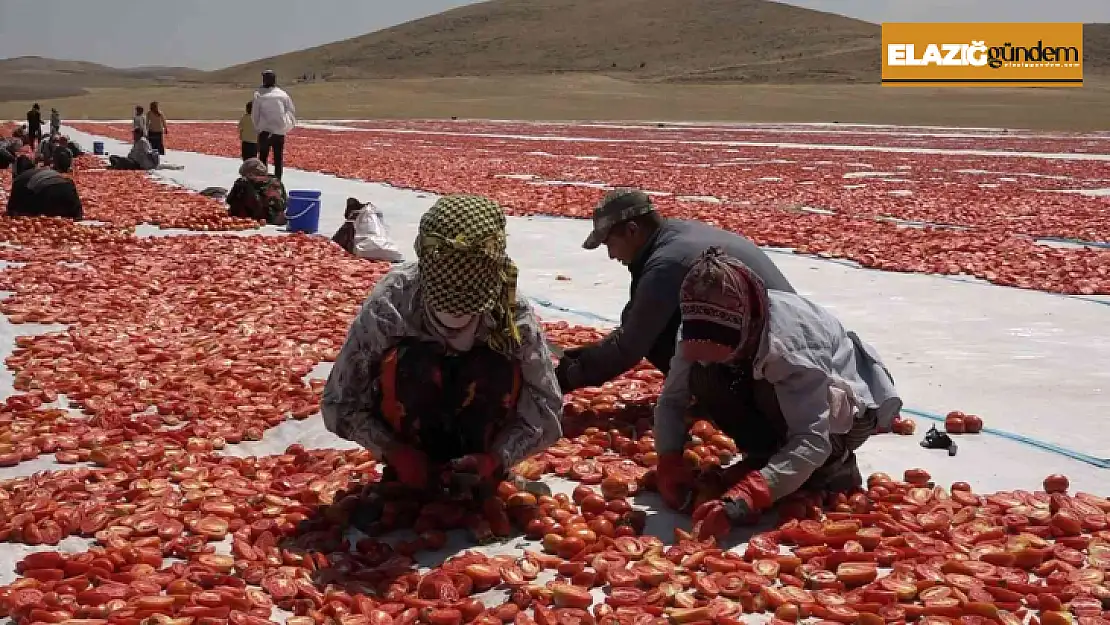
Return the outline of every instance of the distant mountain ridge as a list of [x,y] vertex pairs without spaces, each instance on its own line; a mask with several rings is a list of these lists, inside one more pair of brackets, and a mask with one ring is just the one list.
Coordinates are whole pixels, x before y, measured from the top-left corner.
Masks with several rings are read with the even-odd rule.
[[790,82],[853,82],[878,78],[880,26],[860,20],[764,0],[494,0],[459,8],[344,41],[238,65],[209,74],[208,80],[226,82],[253,82],[262,69],[272,68],[288,77],[314,73],[336,78],[408,78],[590,72],[644,80]]
[[0,101],[70,97],[84,95],[89,88],[141,86],[156,83],[169,83],[202,80],[206,72],[189,68],[175,67],[139,67],[122,69],[85,61],[60,60],[34,56],[0,59]]
[[[534,75],[556,73],[590,73],[637,81],[696,83],[731,82],[764,83],[878,83],[882,27],[869,22],[768,0],[492,0],[462,7],[350,39],[241,64],[210,72],[180,67],[140,67],[121,69],[84,61],[68,61],[29,56],[0,60],[0,101],[82,95],[92,88],[145,86],[178,83],[219,83],[255,85],[262,69],[275,69],[287,84],[306,74],[329,80]],[[1110,24],[1085,24],[1084,59],[1088,76],[1110,74]]]

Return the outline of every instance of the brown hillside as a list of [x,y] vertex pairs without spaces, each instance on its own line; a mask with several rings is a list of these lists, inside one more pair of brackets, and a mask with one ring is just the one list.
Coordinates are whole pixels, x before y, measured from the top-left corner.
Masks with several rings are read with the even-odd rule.
[[0,60],[0,101],[67,97],[85,94],[89,88],[142,86],[148,84],[194,80],[204,75],[202,71],[185,68],[145,67],[126,69],[119,69],[89,62],[60,60],[37,57],[18,57]]
[[879,73],[879,26],[867,22],[764,0],[495,0],[466,6],[356,38],[236,66],[210,74],[211,81],[255,83],[261,70],[272,67],[288,81],[304,73],[315,73],[333,78],[392,78],[536,74],[558,72],[598,72],[629,78],[656,80],[744,80],[756,82],[875,81]]

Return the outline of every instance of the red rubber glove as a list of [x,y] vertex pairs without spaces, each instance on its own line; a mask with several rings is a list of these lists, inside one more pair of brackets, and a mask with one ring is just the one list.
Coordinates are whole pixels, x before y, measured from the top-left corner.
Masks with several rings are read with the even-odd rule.
[[724,502],[720,500],[710,500],[700,505],[693,513],[693,533],[700,542],[713,538],[722,538],[730,532],[733,526],[727,515]]
[[706,540],[711,537],[723,538],[736,526],[757,523],[761,512],[771,507],[773,501],[768,484],[759,471],[749,471],[744,478],[728,489],[720,500],[714,500],[703,503],[693,514],[695,534],[699,540]]
[[769,486],[761,472],[753,470],[747,473],[745,477],[728,489],[722,498],[725,502],[732,501],[742,501],[747,507],[749,512],[761,512],[770,508],[774,502]]
[[417,489],[428,488],[428,459],[424,453],[411,447],[402,445],[395,448],[386,454],[386,461],[394,470],[397,474],[399,481],[406,486]]
[[681,453],[671,453],[660,455],[656,470],[657,488],[665,503],[673,509],[681,511],[693,500],[693,493],[695,482],[693,471],[686,463]]

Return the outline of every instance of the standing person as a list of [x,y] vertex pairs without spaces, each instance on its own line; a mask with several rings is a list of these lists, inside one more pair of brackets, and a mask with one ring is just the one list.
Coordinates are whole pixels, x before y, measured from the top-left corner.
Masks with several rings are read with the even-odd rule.
[[60,114],[56,108],[51,108],[50,125],[50,131],[51,135],[58,135],[60,132],[60,127],[61,123]]
[[258,157],[258,135],[252,117],[253,102],[248,102],[245,107],[246,112],[241,118],[238,124],[238,128],[241,140],[241,157],[243,161],[253,158]]
[[158,102],[151,102],[149,110],[146,115],[147,129],[147,136],[153,148],[161,155],[165,156],[164,135],[168,133],[168,128],[165,117],[160,110]]
[[37,142],[41,141],[43,137],[42,128],[43,122],[39,103],[34,103],[31,109],[28,111],[26,116],[28,129],[28,139],[33,150],[36,146]]
[[280,179],[283,171],[283,159],[285,136],[296,127],[296,113],[294,103],[288,94],[278,86],[275,72],[267,69],[262,75],[263,85],[254,93],[252,117],[254,126],[258,133],[259,158],[264,163],[268,163],[271,147],[274,155],[274,175]]
[[620,327],[596,344],[566,351],[558,366],[560,385],[565,394],[586,386],[598,386],[628,370],[645,358],[665,374],[674,353],[679,323],[679,288],[685,275],[699,255],[711,246],[719,246],[753,270],[770,289],[792,293],[794,289],[768,256],[746,237],[699,222],[665,219],[655,212],[650,196],[640,190],[620,188],[607,193],[595,209],[593,219],[594,229],[582,246],[587,250],[606,245],[610,257],[625,265],[631,274],[631,300],[622,311]]
[[550,446],[561,436],[562,400],[542,328],[527,300],[516,292],[517,269],[506,253],[505,215],[498,203],[480,196],[452,195],[442,197],[421,217],[416,245],[418,260],[398,266],[376,283],[351,328],[322,393],[321,415],[327,430],[365,447],[386,463],[386,474],[416,490],[447,486],[459,491],[481,492],[503,478],[517,462]]
[[[725,536],[733,526],[749,523],[780,500],[800,490],[844,492],[863,486],[855,453],[878,428],[888,428],[902,406],[892,377],[875,351],[827,310],[796,294],[766,289],[761,279],[740,261],[724,254],[719,248],[710,248],[694,263],[680,286],[681,335],[654,413],[655,448],[659,456],[656,484],[666,504],[693,515],[696,533],[700,539]],[[688,412],[711,421],[736,442],[744,460],[725,469],[695,475],[683,458]]]
[[133,118],[133,134],[137,132],[143,137],[148,137],[148,126],[146,117],[144,113],[144,108],[141,106],[136,106]]

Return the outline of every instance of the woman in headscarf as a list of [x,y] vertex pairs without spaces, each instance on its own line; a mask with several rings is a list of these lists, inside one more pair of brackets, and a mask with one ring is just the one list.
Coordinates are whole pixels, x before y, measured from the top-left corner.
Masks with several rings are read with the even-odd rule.
[[421,219],[416,245],[418,261],[400,264],[377,283],[352,326],[324,389],[321,412],[327,429],[361,445],[386,462],[390,475],[412,489],[467,489],[494,484],[517,462],[553,444],[561,435],[562,397],[542,329],[527,301],[516,293],[517,269],[506,254],[506,221],[502,208],[492,200],[479,196],[455,195],[442,197]]
[[[862,485],[855,452],[879,426],[888,429],[901,404],[892,378],[873,349],[843,327],[834,314],[796,294],[769,290],[753,271],[717,248],[709,248],[690,269],[680,289],[681,328],[678,347],[655,411],[655,445],[660,458],[657,469],[658,490],[670,507],[693,513],[696,533],[702,538],[727,534],[733,526],[751,522],[778,501],[798,491],[849,491]],[[698,472],[684,461],[683,450],[687,435],[686,413],[711,421],[735,441],[745,460],[719,472]]]
[[168,126],[165,116],[160,110],[158,102],[151,102],[145,118],[146,124],[147,137],[153,147],[161,156],[165,156],[164,136],[168,133]]
[[69,174],[72,166],[72,156],[66,148],[58,148],[54,153],[52,167],[37,168],[28,156],[21,155],[17,161],[7,206],[7,215],[11,217],[24,216],[63,217],[79,221],[83,219],[83,207],[75,184]]
[[228,194],[229,216],[263,220],[272,225],[282,225],[286,223],[285,212],[288,200],[286,189],[281,181],[268,173],[267,166],[256,158],[250,158],[243,162],[239,170],[240,177],[236,181]]

